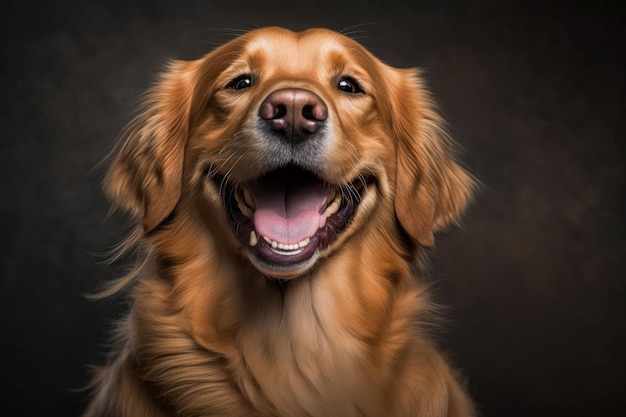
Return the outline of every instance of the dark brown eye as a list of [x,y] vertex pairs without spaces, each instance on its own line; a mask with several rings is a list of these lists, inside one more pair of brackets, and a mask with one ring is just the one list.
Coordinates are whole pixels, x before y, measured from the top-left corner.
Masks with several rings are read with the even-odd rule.
[[230,82],[226,87],[227,88],[236,90],[240,90],[254,86],[253,85],[253,83],[252,76],[248,74],[244,74],[237,77]]
[[337,84],[337,89],[344,92],[352,94],[360,93],[364,92],[358,83],[351,77],[342,77]]

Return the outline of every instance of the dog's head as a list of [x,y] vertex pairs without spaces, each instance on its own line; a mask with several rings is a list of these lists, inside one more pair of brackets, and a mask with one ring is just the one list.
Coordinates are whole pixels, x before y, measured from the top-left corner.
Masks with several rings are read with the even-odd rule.
[[218,238],[233,251],[241,251],[262,274],[287,279],[306,273],[356,235],[375,232],[379,238],[412,240],[412,245],[431,246],[434,231],[457,219],[471,195],[473,181],[455,161],[452,148],[416,70],[395,69],[380,62],[357,42],[329,30],[315,29],[297,33],[275,27],[250,32],[233,40],[197,61],[172,63],[147,96],[145,107],[129,128],[106,179],[106,189],[113,202],[139,218],[146,233],[156,231],[175,216],[191,216]]

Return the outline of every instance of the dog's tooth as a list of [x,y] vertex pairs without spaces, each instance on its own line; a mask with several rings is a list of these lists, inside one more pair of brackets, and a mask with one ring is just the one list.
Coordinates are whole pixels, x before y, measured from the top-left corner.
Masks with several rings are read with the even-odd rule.
[[256,205],[254,199],[248,190],[244,189],[243,191],[243,195],[245,203],[253,210],[256,210]]
[[[290,244],[280,243],[269,238],[265,236],[260,236],[274,249],[278,249],[286,251],[294,251],[302,248],[306,246],[310,243],[310,238],[307,238],[302,241],[298,243]],[[255,236],[256,238],[256,233]]]
[[338,191],[330,205],[327,207],[323,214],[326,218],[334,214],[339,210],[342,200],[341,192]]
[[325,216],[328,217],[334,214],[338,211],[339,207],[339,205],[335,202],[333,201],[327,208],[324,213]]
[[340,190],[338,190],[333,200],[333,203],[338,203],[336,204],[341,205],[342,199],[342,194]]
[[252,247],[256,246],[258,242],[257,236],[255,231],[253,229],[250,233],[249,245]]
[[254,214],[252,210],[247,206],[243,203],[238,200],[237,199],[237,204],[239,209],[243,215],[249,218],[252,218]]

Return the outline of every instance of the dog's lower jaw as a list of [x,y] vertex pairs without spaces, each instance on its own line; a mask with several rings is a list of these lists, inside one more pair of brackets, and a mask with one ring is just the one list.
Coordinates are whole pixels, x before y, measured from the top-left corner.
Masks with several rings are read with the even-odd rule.
[[314,267],[319,257],[319,252],[315,251],[311,256],[303,261],[296,264],[285,266],[277,266],[269,264],[252,253],[248,252],[248,258],[254,267],[265,276],[282,280],[289,280],[303,276]]

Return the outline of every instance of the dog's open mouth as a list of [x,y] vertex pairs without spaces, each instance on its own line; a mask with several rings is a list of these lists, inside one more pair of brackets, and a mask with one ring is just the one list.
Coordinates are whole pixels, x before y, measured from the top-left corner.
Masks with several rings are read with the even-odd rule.
[[271,172],[257,179],[234,185],[218,175],[213,178],[221,192],[227,211],[227,216],[231,227],[242,244],[247,248],[252,262],[259,270],[267,275],[280,278],[289,278],[303,274],[313,266],[321,251],[333,243],[346,228],[355,215],[359,204],[367,188],[373,181],[373,177],[361,176],[348,184],[331,184],[322,180],[313,174],[294,166],[289,166]]

